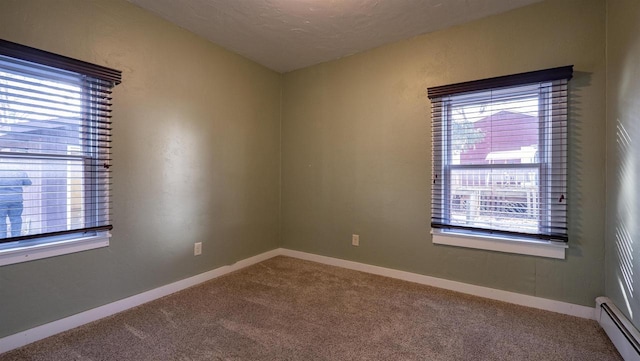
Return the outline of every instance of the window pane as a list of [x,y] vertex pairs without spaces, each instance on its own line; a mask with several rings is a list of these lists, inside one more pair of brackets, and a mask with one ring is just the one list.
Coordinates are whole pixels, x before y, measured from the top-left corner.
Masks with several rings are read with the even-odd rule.
[[[452,96],[450,103],[451,161],[450,216],[452,224],[469,227],[519,232],[539,232],[540,184],[539,152],[541,146],[538,91],[530,86],[519,87]],[[533,167],[521,167],[530,163]]]
[[496,229],[521,232],[526,231],[534,232],[538,230],[538,216],[540,207],[539,168],[535,167],[493,169],[489,168],[471,169],[452,169],[451,174],[451,191],[450,204],[451,224],[488,229]]
[[0,151],[6,155],[0,157],[0,238],[6,238],[83,228],[85,223],[84,161],[82,157],[82,146],[81,89],[77,84],[77,75],[56,72],[43,67],[26,67],[7,59],[6,70],[0,72]]
[[[82,139],[82,91],[78,84],[78,77],[70,74],[49,73],[46,69],[32,69],[5,60],[7,68],[11,67],[12,71],[0,69],[0,147],[3,151],[33,153],[67,155],[67,145],[81,145]],[[17,73],[22,70],[26,73]]]
[[87,213],[85,199],[86,191],[83,179],[85,165],[82,159],[55,160],[51,159],[9,159],[2,157],[0,161],[0,238],[79,229],[84,227]]
[[451,164],[456,165],[491,164],[510,164],[537,163],[538,153],[540,145],[539,137],[540,131],[538,113],[538,97],[536,93],[532,93],[529,87],[514,88],[513,93],[505,95],[498,91],[477,93],[452,97],[451,104]]

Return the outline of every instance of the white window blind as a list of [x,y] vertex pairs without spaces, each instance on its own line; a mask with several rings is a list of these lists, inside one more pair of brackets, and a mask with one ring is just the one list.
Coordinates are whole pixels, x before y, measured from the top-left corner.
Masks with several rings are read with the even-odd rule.
[[512,236],[564,242],[568,241],[567,226],[567,125],[568,104],[567,83],[572,76],[572,66],[557,68],[469,82],[430,88],[428,93],[432,103],[432,228],[465,233]]
[[5,41],[0,39],[0,243],[21,242],[36,239],[52,239],[66,237],[86,236],[111,229],[110,213],[111,163],[111,126],[110,105],[112,88],[120,82],[121,72]]

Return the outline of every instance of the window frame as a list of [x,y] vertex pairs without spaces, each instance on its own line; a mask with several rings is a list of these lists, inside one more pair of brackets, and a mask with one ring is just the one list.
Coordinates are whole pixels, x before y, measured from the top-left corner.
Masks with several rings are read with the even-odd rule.
[[[457,96],[461,98],[474,92],[523,88],[534,84],[548,83],[547,91],[551,94],[558,90],[554,81],[572,79],[573,65],[563,67],[429,88],[428,95],[434,108],[432,119],[433,125],[442,127],[432,129],[433,150],[432,209],[432,220],[431,231],[433,243],[455,246],[563,259],[568,245],[568,236],[552,236],[544,237],[501,230],[483,229],[453,225],[451,221],[452,169],[465,169],[534,168],[538,167],[538,188],[541,193],[541,207],[547,215],[538,219],[538,229],[552,229],[552,218],[557,214],[550,202],[553,192],[551,188],[543,193],[543,188],[549,187],[551,181],[550,170],[558,166],[558,162],[552,162],[551,157],[554,153],[547,151],[552,147],[560,146],[562,154],[567,157],[566,135],[557,134],[552,126],[546,126],[544,122],[551,123],[554,116],[551,96],[540,93],[544,87],[537,86],[538,108],[539,148],[545,147],[543,154],[546,159],[539,158],[536,162],[529,163],[498,165],[493,164],[459,165],[453,164],[452,130],[454,99]],[[434,223],[434,214],[442,216]],[[566,189],[566,172],[562,180]],[[508,92],[498,98],[509,98]],[[561,216],[566,217],[566,204]],[[443,139],[435,140],[439,133]],[[436,188],[436,182],[442,182]],[[438,196],[436,189],[442,192]],[[561,165],[566,171],[566,164]]]
[[[98,208],[98,201],[101,197],[110,202],[109,188],[95,187],[100,178],[95,174],[100,167],[108,170],[104,172],[109,178],[110,150],[105,150],[100,143],[104,141],[101,135],[92,131],[99,127],[104,119],[103,108],[96,108],[96,95],[103,95],[121,82],[121,71],[71,58],[0,39],[0,55],[10,59],[32,63],[36,66],[43,66],[62,71],[71,72],[78,75],[78,84],[82,85],[79,89],[82,116],[80,126],[91,129],[89,139],[77,145],[83,150],[78,154],[72,152],[65,155],[52,155],[44,153],[14,152],[16,151],[2,152],[3,157],[34,160],[55,159],[60,161],[73,160],[79,163],[82,182],[83,226],[75,228],[70,226],[67,219],[67,231],[52,231],[7,238],[0,245],[0,266],[12,264],[109,246],[111,226],[109,208]],[[98,219],[97,214],[108,223],[100,222],[92,226],[91,219]],[[69,170],[71,165],[67,164],[66,190],[69,190]],[[102,197],[96,192],[103,191]],[[87,183],[86,179],[95,179]],[[107,101],[107,111],[109,106]]]

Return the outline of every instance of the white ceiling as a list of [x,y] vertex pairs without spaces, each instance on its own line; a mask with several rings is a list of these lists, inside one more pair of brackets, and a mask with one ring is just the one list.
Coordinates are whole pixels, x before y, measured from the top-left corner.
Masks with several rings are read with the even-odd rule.
[[385,44],[456,25],[537,2],[542,0],[128,0],[133,3],[154,13],[227,49],[242,55],[278,72],[286,72],[360,52]]

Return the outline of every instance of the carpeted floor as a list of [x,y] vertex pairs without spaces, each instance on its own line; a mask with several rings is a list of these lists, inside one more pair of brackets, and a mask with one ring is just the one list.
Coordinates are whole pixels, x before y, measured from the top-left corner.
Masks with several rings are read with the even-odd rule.
[[595,321],[527,308],[358,272],[285,257],[277,257],[256,265],[133,309],[1,355],[0,360],[94,360],[155,360],[411,360],[622,360]]

